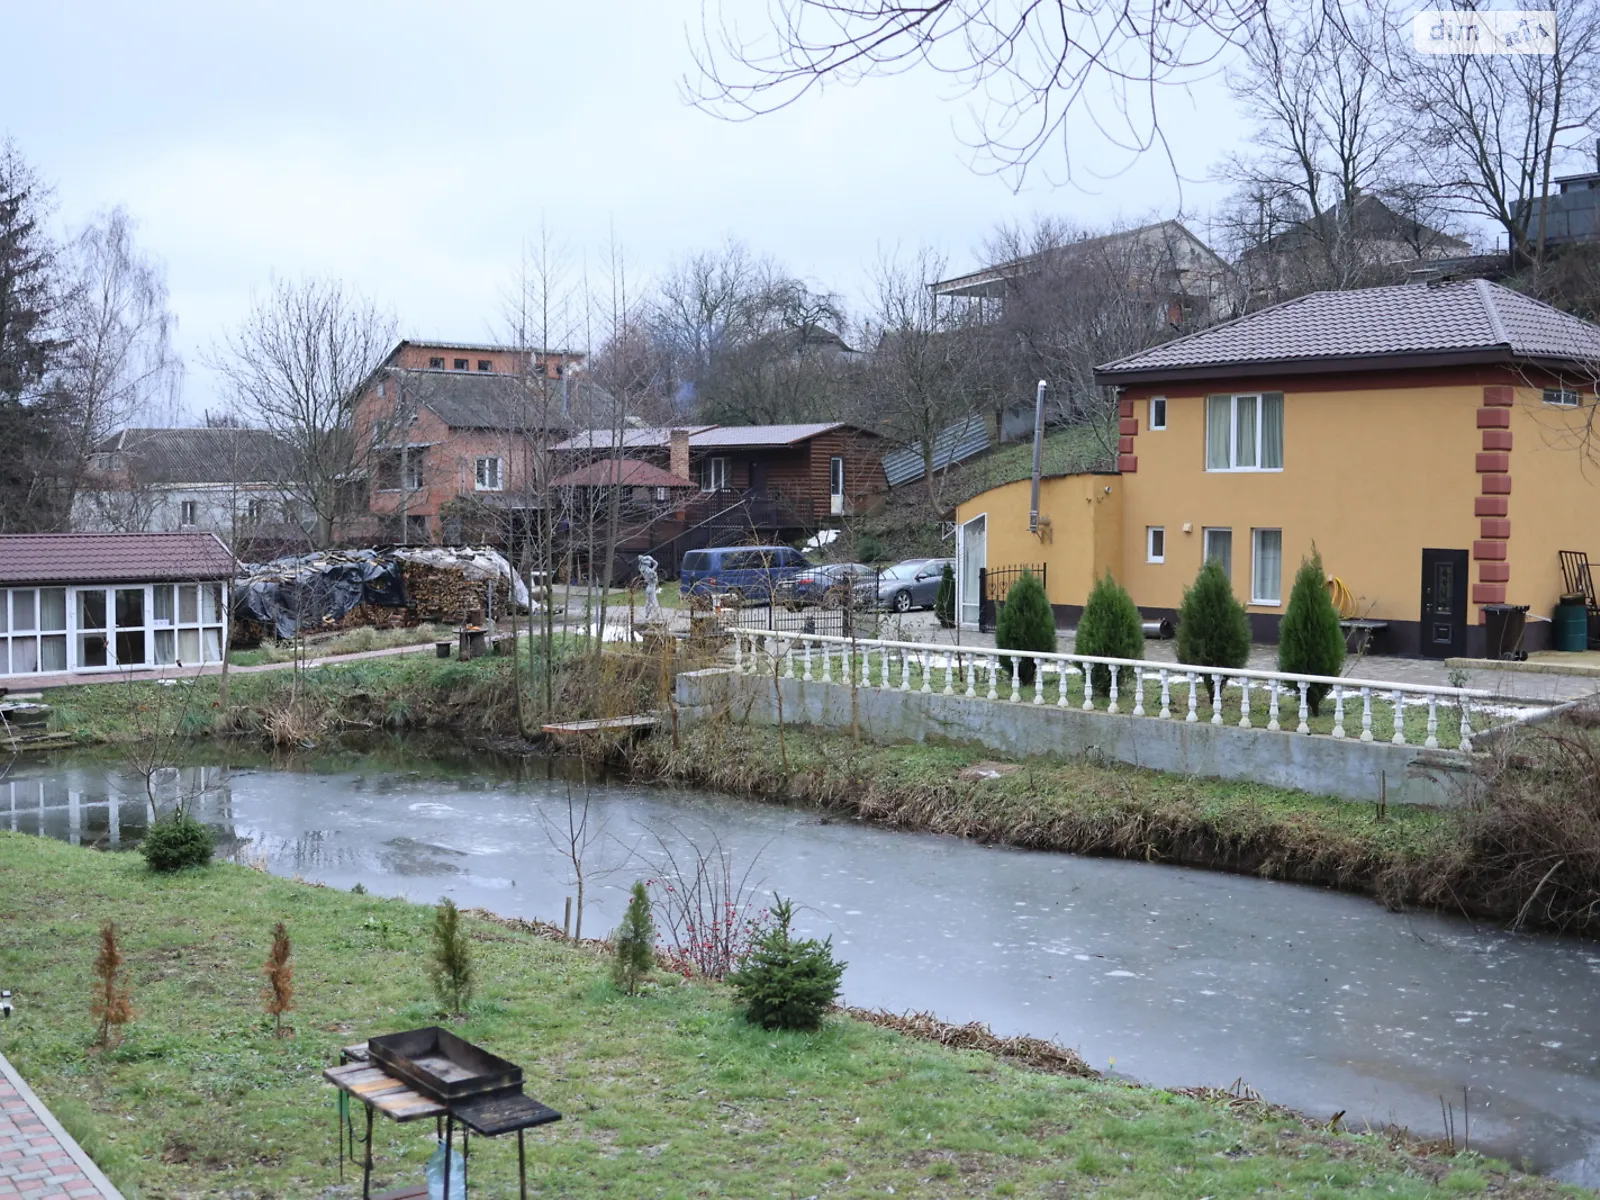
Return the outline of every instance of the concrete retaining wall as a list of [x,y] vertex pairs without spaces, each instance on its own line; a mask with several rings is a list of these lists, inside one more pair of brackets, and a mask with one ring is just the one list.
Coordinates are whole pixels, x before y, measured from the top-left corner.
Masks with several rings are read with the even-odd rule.
[[[1460,752],[1227,726],[1001,701],[864,687],[855,690],[862,736],[881,743],[935,739],[978,744],[1005,756],[1086,757],[1193,776],[1245,780],[1367,803],[1377,800],[1386,781],[1389,802],[1452,807],[1465,801],[1472,758]],[[769,724],[776,723],[775,680],[720,668],[679,674],[676,689],[681,719],[691,721],[725,713],[734,719]],[[852,721],[852,688],[843,684],[780,679],[785,723],[848,730]]]

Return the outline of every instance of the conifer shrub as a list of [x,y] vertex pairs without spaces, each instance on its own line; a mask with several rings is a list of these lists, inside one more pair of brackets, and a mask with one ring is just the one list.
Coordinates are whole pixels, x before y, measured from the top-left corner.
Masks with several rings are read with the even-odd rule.
[[935,614],[939,623],[942,628],[953,628],[956,622],[955,609],[955,594],[956,590],[954,570],[951,564],[945,563],[943,569],[940,584],[935,603]]
[[745,1008],[746,1020],[767,1029],[815,1030],[838,995],[845,963],[834,960],[830,939],[793,939],[790,929],[794,910],[792,901],[775,897],[774,924],[756,943],[737,971],[727,977]]
[[654,966],[655,929],[649,899],[644,883],[636,881],[621,923],[613,935],[613,980],[617,987],[629,995],[636,994],[639,984]]
[[153,821],[139,847],[150,869],[159,872],[169,872],[208,864],[213,854],[213,839],[208,829],[188,813],[181,811]]
[[269,983],[264,996],[266,1013],[274,1018],[274,1033],[276,1037],[283,1037],[282,1016],[294,1008],[293,968],[291,964],[292,946],[284,923],[280,921],[274,926],[272,947],[264,969]]
[[461,927],[459,913],[452,899],[445,897],[438,904],[431,932],[432,938],[429,962],[429,972],[438,999],[447,1012],[460,1017],[470,1003],[475,985],[469,941]]
[[[1141,616],[1129,593],[1108,572],[1095,581],[1077,628],[1074,649],[1078,654],[1140,660],[1144,655],[1144,640]],[[1109,695],[1111,677],[1110,667],[1095,664],[1091,672],[1092,687],[1097,696]],[[1121,681],[1131,685],[1131,676],[1124,670]]]
[[[1286,611],[1280,626],[1279,670],[1297,674],[1337,676],[1342,669],[1346,655],[1346,644],[1338,612],[1327,589],[1322,561],[1314,546],[1310,558],[1303,559],[1297,572]],[[1312,715],[1318,715],[1321,702],[1331,688],[1328,684],[1313,684],[1308,687],[1307,700]]]
[[[1054,615],[1044,588],[1031,571],[1025,570],[1017,581],[1011,585],[997,619],[995,634],[996,648],[1051,653],[1058,649]],[[1002,669],[1009,674],[1016,660],[1019,681],[1025,685],[1034,682],[1035,660],[1025,658],[1014,660],[1008,657],[1001,660]]]
[[[1184,593],[1177,632],[1178,661],[1183,665],[1239,668],[1247,664],[1251,646],[1250,629],[1246,611],[1234,595],[1230,581],[1219,563],[1207,558],[1194,582]],[[1207,688],[1211,691],[1211,680],[1207,678]]]
[[105,1047],[120,1039],[122,1027],[135,1016],[128,990],[124,985],[121,972],[124,959],[118,944],[115,924],[107,919],[102,925],[100,933],[100,948],[94,964],[95,984],[92,992],[91,1015],[99,1023],[95,1043]]

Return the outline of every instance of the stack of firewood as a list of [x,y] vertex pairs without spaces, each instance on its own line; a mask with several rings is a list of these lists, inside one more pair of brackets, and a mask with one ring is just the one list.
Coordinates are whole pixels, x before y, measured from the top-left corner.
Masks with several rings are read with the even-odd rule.
[[493,611],[498,616],[504,616],[510,609],[510,589],[506,579],[475,578],[459,568],[440,567],[421,562],[405,562],[402,569],[410,604],[409,615],[419,620],[456,621],[477,612],[489,612],[490,587],[493,583]]

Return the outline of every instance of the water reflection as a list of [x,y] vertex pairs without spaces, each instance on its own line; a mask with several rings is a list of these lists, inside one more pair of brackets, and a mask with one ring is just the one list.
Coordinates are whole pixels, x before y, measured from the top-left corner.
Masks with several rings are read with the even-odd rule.
[[[611,783],[594,788],[586,930],[600,933],[618,921],[632,879],[650,872],[658,835],[671,847],[715,834],[739,863],[760,862],[753,879],[804,901],[803,932],[831,935],[849,965],[843,985],[850,1003],[930,1009],[951,1020],[986,1019],[999,1031],[1049,1035],[1080,1048],[1090,1061],[1161,1085],[1228,1084],[1240,1076],[1270,1099],[1323,1116],[1344,1108],[1351,1123],[1393,1121],[1437,1133],[1441,1095],[1457,1105],[1470,1088],[1474,1145],[1586,1183],[1600,1183],[1600,1018],[1591,999],[1600,976],[1600,949],[1589,943],[1506,933],[1431,914],[1391,914],[1364,898],[1205,872],[978,846],[958,840],[820,822],[813,815],[718,797]],[[196,796],[195,809],[240,854],[287,875],[431,902],[443,895],[508,914],[559,920],[572,872],[549,833],[585,788],[551,763],[502,768],[483,759],[428,762],[396,748],[385,758],[338,756],[289,765],[189,766],[163,785]],[[0,784],[0,825],[106,848],[135,842],[149,820],[142,780],[91,763],[23,769]]]

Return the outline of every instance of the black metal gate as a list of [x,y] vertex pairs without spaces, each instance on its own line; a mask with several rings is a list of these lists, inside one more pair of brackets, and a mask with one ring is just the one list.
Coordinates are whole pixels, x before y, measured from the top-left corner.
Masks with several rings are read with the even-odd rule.
[[1047,588],[1046,564],[1023,564],[997,568],[979,568],[979,632],[988,632],[994,629],[999,606],[1003,604],[1010,589],[1025,572],[1031,572],[1039,581],[1041,586]]

